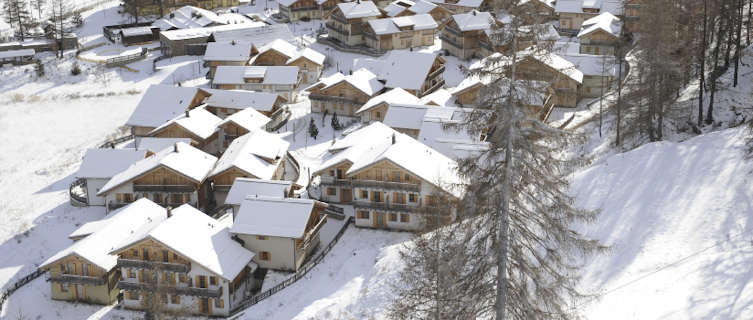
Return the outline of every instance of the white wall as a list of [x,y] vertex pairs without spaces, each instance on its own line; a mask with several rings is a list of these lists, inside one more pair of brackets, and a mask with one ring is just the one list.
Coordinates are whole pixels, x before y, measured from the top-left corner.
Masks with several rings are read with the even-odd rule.
[[[269,236],[266,240],[258,240],[255,235],[238,234],[239,238],[244,241],[244,247],[251,251],[256,253],[254,260],[261,268],[289,271],[295,271],[295,241],[293,238],[273,237]],[[262,251],[270,252],[270,260],[260,260],[259,257]]]
[[105,206],[105,197],[97,196],[97,194],[102,187],[106,184],[109,179],[95,178],[86,178],[87,193],[88,201],[90,206]]

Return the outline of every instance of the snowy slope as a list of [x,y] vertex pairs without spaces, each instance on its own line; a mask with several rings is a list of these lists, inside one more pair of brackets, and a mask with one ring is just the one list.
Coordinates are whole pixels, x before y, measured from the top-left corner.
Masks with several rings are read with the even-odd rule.
[[604,291],[603,299],[582,306],[590,319],[749,319],[753,314],[753,274],[750,267],[753,263],[753,209],[751,205],[753,194],[750,184],[751,163],[742,159],[743,129],[730,129],[700,136],[681,143],[663,142],[648,144],[630,152],[609,157],[602,163],[575,175],[572,186],[580,206],[602,210],[600,220],[588,230],[589,234],[613,246],[613,252],[591,262],[587,267],[582,284],[585,289]]

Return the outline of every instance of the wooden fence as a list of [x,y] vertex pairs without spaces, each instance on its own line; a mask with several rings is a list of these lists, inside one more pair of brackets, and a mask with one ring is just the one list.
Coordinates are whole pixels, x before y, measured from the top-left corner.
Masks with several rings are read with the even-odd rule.
[[116,145],[134,138],[134,135],[126,135],[128,136],[124,136],[107,141],[103,143],[98,146],[99,149],[110,148],[114,148],[115,146]]
[[149,51],[145,48],[141,48],[143,49],[138,53],[123,56],[119,56],[111,58],[105,60],[105,66],[109,67],[113,67],[122,65],[140,60],[145,59]]
[[36,270],[22,278],[16,281],[13,285],[8,287],[7,289],[3,291],[2,296],[0,296],[0,314],[2,313],[2,309],[4,304],[9,297],[17,290],[43,274],[44,274],[44,271],[40,269],[36,269]]
[[323,260],[326,255],[340,239],[350,225],[354,223],[354,219],[351,215],[330,243],[301,269],[284,281],[269,289],[256,295],[252,296],[241,302],[231,310],[229,318],[269,297],[289,286],[296,282],[303,277],[319,263]]

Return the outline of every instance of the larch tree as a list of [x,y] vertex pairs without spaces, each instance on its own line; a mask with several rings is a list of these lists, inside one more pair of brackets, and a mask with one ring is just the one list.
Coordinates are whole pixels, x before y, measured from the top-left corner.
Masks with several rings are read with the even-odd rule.
[[68,0],[53,0],[49,1],[51,9],[53,26],[52,25],[53,38],[57,43],[58,50],[57,51],[57,58],[63,58],[63,42],[66,34],[70,33],[69,19],[72,13],[72,8]]
[[[516,0],[500,0],[493,3],[496,17],[509,16],[504,26],[495,25],[490,36],[493,45],[500,52],[482,60],[481,65],[470,72],[470,76],[481,78],[484,84],[476,106],[455,129],[461,129],[472,135],[484,137],[488,147],[475,156],[458,160],[458,172],[464,182],[465,196],[458,206],[457,222],[415,241],[416,252],[405,260],[408,267],[402,279],[406,286],[425,290],[401,290],[396,303],[402,311],[423,310],[411,316],[393,312],[393,317],[401,319],[460,319],[479,318],[508,319],[575,319],[579,315],[568,305],[589,295],[578,290],[579,270],[585,257],[607,250],[596,240],[590,239],[575,229],[575,225],[593,222],[597,217],[597,212],[577,208],[569,191],[568,176],[580,161],[566,157],[566,150],[580,139],[569,132],[549,126],[542,121],[539,112],[529,106],[540,104],[548,91],[541,83],[555,84],[571,70],[552,72],[532,72],[530,68],[518,70],[528,58],[551,59],[551,44],[543,39],[547,27],[536,12],[520,10]],[[567,99],[569,91],[557,91],[557,99]]]
[[16,27],[16,36],[20,38],[21,42],[25,40],[25,37],[32,25],[32,21],[31,16],[27,9],[27,3],[22,0],[5,0],[3,3],[3,10],[5,14],[5,21],[12,27]]

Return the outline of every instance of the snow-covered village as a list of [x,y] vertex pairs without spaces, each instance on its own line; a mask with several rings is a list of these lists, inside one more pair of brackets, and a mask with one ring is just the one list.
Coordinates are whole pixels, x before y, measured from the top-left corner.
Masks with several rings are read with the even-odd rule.
[[753,49],[753,0],[0,0],[0,270],[0,320],[79,319],[402,319],[718,319],[753,319]]

